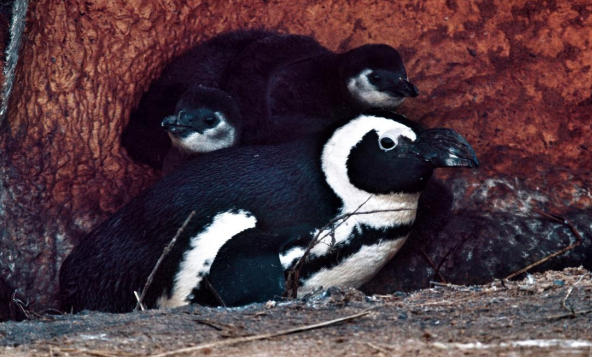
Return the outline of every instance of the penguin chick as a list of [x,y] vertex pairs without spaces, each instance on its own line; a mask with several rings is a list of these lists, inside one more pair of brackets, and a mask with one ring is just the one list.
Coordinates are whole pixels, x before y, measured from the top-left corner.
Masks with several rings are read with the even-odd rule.
[[164,158],[171,146],[171,142],[161,126],[162,119],[174,113],[178,100],[190,86],[200,84],[207,87],[221,88],[224,72],[235,57],[247,46],[255,41],[274,34],[263,30],[240,30],[222,34],[197,45],[182,55],[176,58],[165,67],[160,77],[152,82],[148,91],[143,94],[136,109],[132,111],[127,127],[123,131],[121,141],[122,145],[134,160],[147,164],[156,169],[160,169]]
[[[237,99],[243,119],[244,130],[241,144],[276,144],[321,130],[337,121],[348,118],[363,110],[374,108],[392,110],[399,106],[406,97],[416,97],[420,91],[409,80],[402,60],[396,49],[384,44],[372,44],[361,46],[344,53],[336,54],[324,48],[310,37],[291,35],[269,37],[254,42],[244,49],[228,69],[227,82],[224,88]],[[294,128],[299,126],[304,127],[285,136],[276,134],[284,127]],[[282,56],[283,53],[299,53],[298,56]],[[302,118],[307,118],[307,122],[301,123]]]
[[392,110],[396,108],[408,97],[415,97],[419,95],[417,87],[409,81],[402,59],[396,49],[384,44],[368,44],[354,49],[338,56],[337,62],[340,73],[340,78],[346,79],[348,94],[360,109],[377,108]]
[[[279,258],[284,271],[288,272],[304,253],[313,236],[320,236],[300,272],[298,296],[320,287],[359,287],[374,276],[399,250],[413,226],[420,193],[425,187],[434,169],[441,167],[476,167],[478,163],[472,148],[459,134],[449,129],[424,129],[396,113],[370,111],[306,139],[280,145],[233,147],[196,157],[136,197],[90,233],[65,260],[60,270],[60,293],[65,311],[96,310],[118,312],[132,311],[135,305],[134,291],[141,291],[163,250],[190,212],[196,212],[156,272],[143,302],[148,308],[164,308],[186,305],[199,299],[195,294],[204,278],[208,279],[221,248],[242,232],[252,229],[262,232],[261,239],[280,239],[269,246],[282,247]],[[330,221],[351,212],[359,212],[326,234],[319,231]],[[229,251],[258,250],[259,244],[243,244],[237,239],[238,247]],[[278,276],[276,268],[268,275],[268,265],[262,265],[262,276]],[[293,236],[306,237],[297,244],[286,244]],[[280,234],[286,227],[297,227],[288,234]],[[222,253],[227,257],[219,261],[233,259],[231,253]],[[242,281],[235,290],[243,291]]]
[[238,107],[234,99],[221,90],[200,85],[194,85],[182,94],[176,106],[175,113],[163,119],[161,124],[168,134],[173,144],[163,162],[163,174],[166,175],[192,156],[233,146],[237,143],[240,131],[240,115]]

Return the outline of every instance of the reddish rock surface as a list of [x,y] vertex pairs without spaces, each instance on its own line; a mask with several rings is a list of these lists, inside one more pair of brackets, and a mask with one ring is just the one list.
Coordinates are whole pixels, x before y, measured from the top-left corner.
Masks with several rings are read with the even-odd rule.
[[592,78],[591,73],[592,5],[587,1],[425,1],[322,1],[298,0],[288,3],[273,1],[208,2],[204,1],[56,0],[43,2],[31,2],[21,60],[8,117],[1,134],[1,173],[4,189],[2,193],[0,276],[31,300],[37,310],[55,304],[57,271],[63,258],[82,235],[154,181],[159,175],[144,166],[134,164],[120,146],[119,138],[134,105],[169,60],[196,43],[223,31],[240,28],[266,27],[284,32],[312,35],[329,48],[340,51],[371,42],[384,42],[400,49],[412,80],[419,86],[422,95],[405,103],[400,111],[428,126],[446,126],[458,130],[474,145],[483,166],[478,170],[443,176],[459,184],[457,206],[517,212],[537,200],[556,212],[592,207],[592,167],[590,137],[592,126]]

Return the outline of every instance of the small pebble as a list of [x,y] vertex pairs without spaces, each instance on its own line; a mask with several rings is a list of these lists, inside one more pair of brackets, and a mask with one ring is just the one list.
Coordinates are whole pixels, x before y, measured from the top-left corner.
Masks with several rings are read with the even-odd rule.
[[277,304],[276,301],[271,301],[271,300],[266,303],[266,308],[274,308],[276,305]]

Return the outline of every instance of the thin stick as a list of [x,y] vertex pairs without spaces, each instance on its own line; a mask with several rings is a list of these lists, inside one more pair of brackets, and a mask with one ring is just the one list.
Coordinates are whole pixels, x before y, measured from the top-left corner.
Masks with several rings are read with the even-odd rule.
[[221,297],[218,293],[216,289],[214,288],[206,277],[203,277],[203,281],[206,286],[210,291],[219,304],[220,304],[224,307],[228,307],[227,306]]
[[369,342],[367,342],[366,345],[371,348],[377,351],[388,355],[390,352],[380,347]]
[[577,311],[563,314],[553,315],[547,317],[545,318],[551,320],[556,319],[568,318],[573,318],[579,315],[583,315],[587,314],[592,313],[592,309],[587,310]]
[[50,349],[52,349],[55,351],[63,353],[85,353],[91,355],[102,357],[130,356],[136,356],[136,354],[120,352],[114,352],[98,350],[87,349],[67,348],[63,348],[55,346],[50,345]]
[[564,224],[568,226],[576,237],[579,243],[583,240],[583,239],[581,235],[573,223],[569,220],[564,217],[558,215],[550,214],[547,213],[543,211],[533,208],[532,211],[556,221],[556,222]]
[[178,230],[176,234],[169,243],[164,249],[163,252],[156,263],[152,271],[149,276],[135,307],[134,311],[137,311],[141,306],[146,293],[152,281],[157,270],[164,259],[176,242],[176,241],[196,213],[195,211],[192,211],[187,218],[183,224]]
[[11,302],[17,306],[22,311],[25,316],[27,320],[31,319],[29,314],[27,310],[23,307],[28,305],[28,301],[27,300],[27,305],[20,299],[16,297],[17,290],[14,290],[14,291],[11,298],[12,300]]
[[405,305],[407,307],[412,307],[416,308],[419,307],[432,306],[436,306],[443,305],[441,306],[457,305],[464,302],[474,300],[479,298],[485,294],[487,294],[488,293],[483,291],[481,292],[475,296],[470,296],[466,298],[462,298],[455,300],[444,300],[428,302],[424,303],[406,302]]
[[446,281],[440,273],[438,268],[433,261],[424,250],[420,248],[420,251],[424,257],[432,267],[434,269],[435,273],[441,281],[442,282],[445,284],[447,283]]
[[432,285],[450,288],[456,290],[466,290],[469,288],[468,286],[451,284],[452,283],[441,283],[433,281],[428,282]]
[[198,346],[189,347],[153,355],[149,357],[164,357],[197,351],[206,348],[210,348],[240,343],[267,339],[284,335],[306,331],[329,326],[337,323],[354,319],[369,314],[371,309],[367,309],[360,313],[316,324],[299,327],[278,332],[262,334],[238,338],[224,340],[196,345]]
[[[317,233],[313,238],[304,252],[294,266],[289,272],[286,281],[286,286],[284,296],[288,298],[295,298],[297,295],[298,283],[300,275],[300,272],[304,263],[311,251],[321,240],[325,238],[346,221],[353,216],[387,212],[394,212],[411,210],[406,208],[396,209],[375,210],[362,212],[357,211],[374,196],[370,196],[367,200],[362,203],[358,208],[352,212],[343,214],[332,219],[324,226],[319,229]],[[329,228],[333,229],[322,237],[320,237],[323,232]],[[333,227],[334,223],[341,221],[336,227]]]
[[[323,238],[319,238],[322,232],[331,227],[332,229],[330,233],[334,231],[336,227],[333,226],[335,222],[342,218],[342,216],[338,216],[331,220],[324,226],[318,231],[309,244],[307,248],[303,254],[294,266],[289,272],[288,276],[286,280],[286,285],[285,289],[284,294],[287,298],[294,298],[297,296],[298,284],[301,269],[304,262],[310,252],[318,242],[326,237],[326,234]],[[371,194],[367,199],[358,206],[354,212],[355,213],[373,197]],[[338,226],[338,227],[346,221],[350,217],[346,217]]]
[[513,278],[547,261],[568,251],[573,249],[581,244],[582,240],[582,237],[575,227],[572,222],[565,218],[555,215],[549,214],[545,212],[533,208],[532,211],[551,219],[555,221],[569,226],[569,227],[577,238],[576,242],[534,263],[516,272],[511,274],[504,279],[508,280]]
[[228,325],[219,324],[205,319],[194,319],[194,320],[196,323],[205,325],[213,328],[219,331],[223,331],[223,327],[220,326],[222,326],[227,327],[225,328],[230,329],[230,326]]
[[566,302],[573,290],[581,281],[584,277],[586,275],[582,275],[578,281],[572,286],[568,289],[568,291],[566,295],[562,301],[562,306],[565,310],[569,312],[574,316],[575,316],[575,312],[573,308],[573,307],[568,308],[566,304]]
[[141,311],[145,311],[145,309],[142,303],[141,302],[140,296],[139,296],[138,292],[134,290],[133,293],[141,310]]

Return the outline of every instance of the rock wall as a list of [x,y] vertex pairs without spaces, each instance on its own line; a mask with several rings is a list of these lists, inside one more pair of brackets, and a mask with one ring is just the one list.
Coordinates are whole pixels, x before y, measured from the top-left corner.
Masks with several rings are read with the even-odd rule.
[[400,49],[413,82],[417,84],[422,95],[403,104],[401,112],[427,126],[454,127],[474,145],[482,165],[479,170],[439,175],[455,187],[456,207],[523,213],[534,203],[558,212],[592,207],[591,183],[590,134],[592,127],[592,81],[591,70],[592,6],[588,1],[460,1],[456,0],[396,1],[295,0],[289,2],[248,0],[227,2],[195,0],[50,0],[30,3],[21,60],[7,118],[1,133],[1,204],[0,277],[25,296],[36,310],[55,305],[58,268],[63,258],[82,235],[158,178],[158,173],[131,161],[118,141],[133,106],[168,61],[201,40],[230,29],[266,27],[277,31],[311,35],[333,50],[342,51],[366,43],[384,42]]

